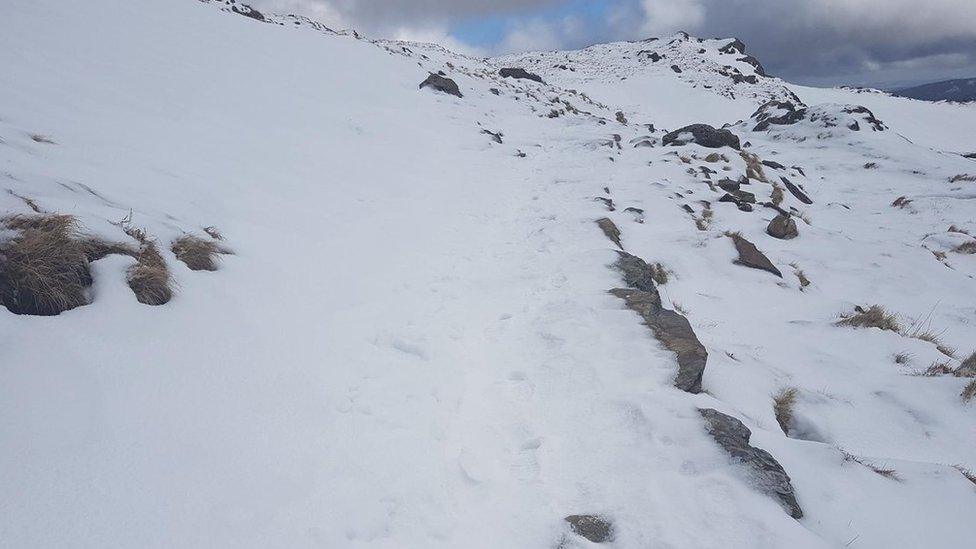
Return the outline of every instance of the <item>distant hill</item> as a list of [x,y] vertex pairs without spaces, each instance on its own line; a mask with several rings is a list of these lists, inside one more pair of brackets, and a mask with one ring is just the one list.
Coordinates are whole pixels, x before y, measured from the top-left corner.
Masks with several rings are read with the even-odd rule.
[[948,101],[963,102],[976,101],[976,78],[943,81],[894,91],[894,95],[930,101]]

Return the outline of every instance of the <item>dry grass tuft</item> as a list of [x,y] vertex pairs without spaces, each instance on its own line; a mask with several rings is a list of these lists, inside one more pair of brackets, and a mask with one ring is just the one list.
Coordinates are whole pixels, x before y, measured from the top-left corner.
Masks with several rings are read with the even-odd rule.
[[75,218],[67,215],[33,215],[29,216],[13,216],[0,220],[0,225],[20,233],[0,245],[0,302],[15,314],[51,316],[89,303],[87,288],[92,284],[88,255],[88,243],[81,238]]
[[214,239],[219,241],[223,241],[223,237],[221,232],[214,226],[208,226],[203,229],[210,237]]
[[957,470],[970,482],[976,485],[976,473],[969,469],[958,464],[953,466]]
[[900,208],[904,208],[913,202],[912,200],[907,198],[907,196],[900,196],[893,201],[891,205],[893,207]]
[[777,206],[781,205],[784,200],[784,192],[782,187],[774,183],[772,193],[771,191],[770,199],[772,203]]
[[792,387],[781,390],[778,394],[773,397],[774,403],[774,412],[777,421],[784,433],[788,435],[794,416],[794,408],[797,396],[797,389]]
[[143,245],[137,257],[137,263],[129,269],[127,274],[128,284],[139,302],[148,305],[162,305],[170,301],[172,297],[171,278],[165,261],[154,242],[149,241]]
[[961,244],[953,249],[954,252],[962,254],[976,254],[976,240],[970,240]]
[[870,469],[875,473],[891,480],[900,481],[900,478],[895,470],[882,466],[878,466],[862,458],[856,456],[845,451],[841,450],[844,456],[845,461],[859,464]]
[[660,262],[649,265],[651,277],[657,285],[665,285],[669,282],[670,278],[669,272],[667,270]]
[[954,374],[954,370],[951,367],[948,362],[935,362],[927,368],[921,375],[924,377],[936,377],[942,375],[950,375]]
[[963,390],[960,396],[964,402],[968,403],[969,402],[976,398],[976,379],[972,379],[966,386]]
[[178,259],[186,264],[191,270],[198,271],[216,271],[218,255],[225,252],[214,242],[209,240],[205,240],[196,236],[187,234],[176,239],[171,245],[171,249]]
[[39,134],[33,134],[29,137],[36,143],[49,144],[57,144],[52,139],[46,136]]
[[976,376],[976,350],[971,355],[962,361],[959,367],[959,370],[971,372]]
[[888,312],[885,308],[879,305],[872,305],[866,310],[860,307],[856,307],[855,313],[842,319],[835,324],[842,326],[848,326],[858,328],[874,328],[901,333],[901,326],[896,315]]
[[793,267],[795,276],[797,276],[799,283],[800,281],[801,291],[810,286],[811,282],[807,277],[802,269],[795,263],[791,263],[790,266]]
[[955,183],[960,181],[964,181],[969,182],[976,181],[976,175],[963,174],[959,174],[950,178],[949,181],[951,183]]
[[894,360],[896,364],[904,365],[910,363],[913,357],[910,353],[905,352],[901,352],[894,355]]
[[701,231],[707,231],[711,224],[713,219],[714,213],[709,204],[706,204],[699,217],[695,217],[696,228]]
[[914,319],[911,323],[902,333],[902,335],[930,343],[936,346],[937,350],[943,354],[951,358],[955,358],[955,349],[949,347],[942,342],[941,337],[945,331],[937,333],[932,331],[930,320],[934,307],[932,311],[925,318],[921,317]]

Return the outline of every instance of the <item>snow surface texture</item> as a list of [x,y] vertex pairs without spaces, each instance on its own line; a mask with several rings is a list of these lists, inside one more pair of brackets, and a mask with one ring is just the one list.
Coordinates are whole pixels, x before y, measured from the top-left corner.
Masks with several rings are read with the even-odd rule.
[[[976,468],[976,406],[959,400],[965,378],[915,375],[937,361],[954,367],[976,347],[975,256],[954,251],[976,232],[976,182],[955,177],[976,171],[976,107],[926,103],[883,95],[796,87],[768,77],[739,83],[718,71],[727,64],[750,76],[753,66],[718,51],[731,43],[685,37],[486,60],[460,56],[434,46],[369,40],[294,17],[242,17],[224,3],[90,0],[74,8],[54,0],[6,0],[0,7],[0,201],[3,215],[42,211],[75,215],[88,232],[117,242],[129,238],[115,223],[126,217],[157,240],[178,286],[172,302],[158,308],[139,304],[124,282],[129,257],[111,256],[93,263],[92,303],[53,317],[16,316],[0,308],[0,541],[8,547],[587,547],[564,517],[589,514],[612,522],[612,547],[963,547],[971,545],[976,486],[954,467]],[[624,284],[610,265],[619,257],[593,221],[604,216],[620,227],[623,248],[670,273],[659,289],[666,308],[683,311],[709,354],[701,395],[674,388],[677,362],[623,302],[607,292]],[[770,453],[789,475],[805,518],[794,520],[709,436],[698,409],[712,408],[741,420],[753,432],[749,443]],[[849,104],[867,106],[887,130],[796,124],[757,133],[749,118],[767,99],[790,100],[793,93],[817,112],[840,117]],[[958,352],[951,359],[929,342],[890,331],[835,326],[841,315],[875,303],[933,331]],[[191,272],[171,254],[169,242],[217,225],[229,250],[216,272]],[[795,213],[800,236],[786,242],[765,235],[775,209],[720,201],[720,180],[749,172],[755,177],[739,187],[763,203],[782,193],[781,210]],[[730,124],[747,151],[659,146],[663,131],[694,123]],[[738,265],[729,231],[738,231],[768,257],[784,278]],[[795,387],[794,417],[784,434],[774,415],[773,395]],[[458,82],[463,99],[417,86],[437,70]],[[501,78],[496,69],[515,64],[540,75],[547,83]],[[642,49],[670,56],[654,64],[637,58]],[[787,189],[784,178],[813,200],[806,205]]]

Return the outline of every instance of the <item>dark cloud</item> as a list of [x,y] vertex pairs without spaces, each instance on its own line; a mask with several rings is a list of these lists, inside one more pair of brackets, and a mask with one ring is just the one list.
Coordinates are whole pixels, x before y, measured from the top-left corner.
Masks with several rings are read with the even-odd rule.
[[701,36],[741,38],[772,73],[797,82],[819,84],[898,85],[951,77],[976,76],[976,0],[610,0],[600,19],[564,17],[554,20],[533,15],[533,10],[566,4],[569,0],[252,0],[253,5],[277,11],[301,12],[328,19],[327,23],[353,27],[375,36],[408,35],[452,42],[448,30],[460,20],[469,23],[481,16],[505,16],[514,18],[499,42],[486,48],[498,52],[539,48],[575,48],[599,41],[635,39],[685,30]]

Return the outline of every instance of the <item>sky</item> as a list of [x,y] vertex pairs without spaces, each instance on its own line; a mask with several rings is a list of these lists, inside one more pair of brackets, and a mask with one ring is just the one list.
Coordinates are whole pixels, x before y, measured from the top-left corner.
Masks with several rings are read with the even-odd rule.
[[680,29],[701,37],[739,37],[770,73],[796,83],[815,85],[865,85],[892,88],[947,79],[976,77],[976,0],[375,0],[249,0],[256,9],[280,13],[301,13],[335,28],[351,28],[373,37],[435,42],[456,51],[483,56],[534,50],[577,49],[594,43],[670,35]]

